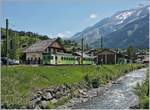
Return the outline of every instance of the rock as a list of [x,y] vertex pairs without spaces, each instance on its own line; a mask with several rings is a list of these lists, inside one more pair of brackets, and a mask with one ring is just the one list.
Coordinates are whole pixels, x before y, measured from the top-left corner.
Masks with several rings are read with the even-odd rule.
[[30,101],[27,108],[32,109],[36,107],[36,103],[35,103],[31,101]]
[[140,109],[139,105],[133,105],[135,106],[130,106],[130,109]]
[[97,94],[97,92],[95,91],[89,91],[88,93],[89,97],[91,95],[92,96],[96,96]]
[[87,95],[87,93],[85,92],[83,92],[82,95]]
[[88,98],[89,96],[87,94],[82,97],[84,98]]
[[32,97],[31,96],[31,101],[37,98],[39,96],[35,95]]
[[69,96],[69,95],[66,91],[65,93],[64,91],[63,96]]
[[88,100],[88,98],[84,98],[83,97],[82,102],[87,102]]
[[45,92],[51,92],[53,90],[49,88],[50,89],[46,89]]
[[119,81],[116,81],[112,82],[112,84],[120,84],[120,82]]
[[58,90],[62,95],[64,93],[66,89],[65,90],[66,87],[62,85],[63,86],[59,86],[58,89]]
[[37,103],[39,103],[41,101],[41,97],[37,97],[36,99],[32,100],[32,102]]
[[30,100],[29,107],[29,108],[34,109],[32,108],[36,108],[37,105],[41,102],[41,98],[36,98],[38,99],[35,99],[31,101]]
[[47,100],[51,100],[53,97],[50,92],[46,92],[43,96],[44,99]]
[[44,93],[41,91],[37,91],[37,94],[41,94],[40,95]]
[[62,85],[63,92],[64,91],[66,91],[66,86]]
[[84,93],[82,92],[84,91],[80,89],[78,90],[80,94]]
[[58,99],[62,96],[64,96],[60,93],[62,92],[57,92],[55,98]]
[[97,91],[97,96],[99,96],[103,94],[103,91]]
[[39,105],[36,105],[34,109],[41,109]]
[[48,108],[47,103],[47,101],[41,101],[40,106],[40,108],[45,109],[47,109]]
[[52,104],[57,102],[57,100],[55,98],[51,100],[51,102]]

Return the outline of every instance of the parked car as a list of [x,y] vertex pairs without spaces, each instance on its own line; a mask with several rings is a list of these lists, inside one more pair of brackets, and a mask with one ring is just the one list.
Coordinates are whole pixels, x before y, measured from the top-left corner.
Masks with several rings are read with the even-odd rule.
[[7,58],[8,57],[1,57],[1,65],[6,65],[8,61],[9,66],[10,65],[16,65],[20,63],[19,60]]
[[7,58],[5,57],[1,57],[1,65],[6,65],[7,63]]
[[19,64],[20,63],[19,60],[13,59],[12,58],[12,63],[15,64]]

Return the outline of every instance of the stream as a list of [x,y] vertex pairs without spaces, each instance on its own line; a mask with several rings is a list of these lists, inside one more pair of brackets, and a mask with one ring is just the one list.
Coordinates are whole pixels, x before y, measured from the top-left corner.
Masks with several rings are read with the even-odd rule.
[[142,82],[144,80],[146,71],[146,68],[144,68],[142,69],[136,70],[128,73],[125,75],[121,77],[117,80],[117,83],[113,84],[107,89],[104,91],[103,95],[94,97],[88,100],[87,102],[75,104],[73,107],[70,108],[77,109],[127,109],[131,107],[129,106],[133,106],[137,104],[138,104],[138,98],[133,92],[133,87],[135,87],[138,81],[139,83]]

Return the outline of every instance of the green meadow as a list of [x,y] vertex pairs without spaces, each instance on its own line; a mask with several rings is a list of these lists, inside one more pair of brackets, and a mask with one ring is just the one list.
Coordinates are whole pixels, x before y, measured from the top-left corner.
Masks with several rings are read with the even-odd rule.
[[123,64],[121,65],[104,65],[100,66],[92,65],[87,65],[67,66],[19,66],[2,66],[1,71],[1,102],[2,104],[11,105],[17,105],[26,106],[29,101],[29,96],[31,92],[32,91],[38,89],[46,88],[51,86],[55,86],[63,84],[72,84],[80,82],[87,74],[91,77],[97,75],[99,76],[101,80],[100,83],[105,85],[108,81],[113,80],[126,73],[135,69],[139,68],[144,65],[136,64]]

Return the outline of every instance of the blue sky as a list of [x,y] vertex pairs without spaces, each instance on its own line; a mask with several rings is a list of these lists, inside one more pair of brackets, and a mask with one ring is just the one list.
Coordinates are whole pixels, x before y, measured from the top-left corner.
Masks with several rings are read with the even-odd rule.
[[48,35],[50,37],[58,37],[56,36],[65,37],[69,37],[76,33],[77,32],[81,31],[87,27],[93,25],[102,19],[106,17],[108,17],[115,13],[117,11],[134,8],[140,4],[148,4],[148,0],[3,0],[2,5],[2,27],[5,27],[5,19],[8,18],[10,24],[10,28],[17,30],[29,31],[37,33],[44,35]]

